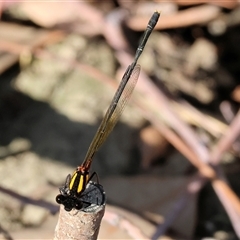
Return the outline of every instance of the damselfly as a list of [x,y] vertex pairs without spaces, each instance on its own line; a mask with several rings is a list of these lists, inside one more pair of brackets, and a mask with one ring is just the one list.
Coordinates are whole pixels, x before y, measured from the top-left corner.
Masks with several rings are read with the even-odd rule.
[[90,145],[84,160],[82,164],[74,171],[72,175],[69,174],[66,179],[65,185],[59,189],[60,193],[56,198],[57,203],[63,204],[66,211],[71,211],[73,208],[77,209],[81,209],[84,202],[81,198],[86,187],[89,182],[96,173],[94,172],[91,176],[89,173],[90,168],[94,155],[102,145],[105,141],[117,122],[126,104],[130,97],[137,82],[139,76],[140,70],[140,65],[136,64],[143,50],[150,35],[158,21],[160,14],[161,13],[155,12],[150,19],[136,52],[135,57],[133,63],[129,65],[123,76],[119,86],[107,111],[92,141]]

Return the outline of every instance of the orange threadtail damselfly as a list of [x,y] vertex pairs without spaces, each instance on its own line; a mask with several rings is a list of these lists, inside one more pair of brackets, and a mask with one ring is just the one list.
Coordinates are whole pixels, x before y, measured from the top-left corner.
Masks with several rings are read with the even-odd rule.
[[105,141],[116,124],[119,119],[124,108],[130,97],[137,82],[140,72],[140,65],[136,64],[145,46],[150,35],[158,21],[160,13],[154,12],[149,22],[138,47],[135,56],[133,63],[129,65],[123,76],[119,86],[99,127],[89,147],[84,160],[80,167],[79,165],[72,175],[69,174],[66,179],[65,185],[59,189],[60,193],[56,198],[57,203],[63,204],[66,211],[71,211],[73,208],[78,209],[82,208],[84,202],[81,198],[84,191],[87,185],[92,178],[96,173],[94,172],[90,177],[89,172],[90,168],[94,155],[102,145]]

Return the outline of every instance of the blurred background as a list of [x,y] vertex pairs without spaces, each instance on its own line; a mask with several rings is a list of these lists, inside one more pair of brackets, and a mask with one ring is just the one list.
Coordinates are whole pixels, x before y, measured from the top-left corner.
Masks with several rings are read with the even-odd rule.
[[67,175],[82,163],[86,152],[127,66],[131,63],[140,39],[154,10],[162,14],[139,60],[141,74],[131,99],[116,127],[94,158],[92,170],[97,172],[106,192],[108,201],[100,232],[99,239],[207,239],[231,240],[240,238],[240,180],[239,143],[240,119],[239,110],[240,94],[239,80],[240,74],[240,8],[238,0],[220,1],[190,0],[154,1],[135,0],[88,1],[8,1],[0,0],[0,214],[0,239],[52,239],[57,221],[59,207],[55,201],[59,186],[63,185]]

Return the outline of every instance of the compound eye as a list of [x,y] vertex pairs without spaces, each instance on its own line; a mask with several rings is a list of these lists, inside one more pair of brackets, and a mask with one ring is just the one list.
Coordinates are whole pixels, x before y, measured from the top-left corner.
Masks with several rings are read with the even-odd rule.
[[82,202],[77,200],[76,199],[75,205],[75,209],[80,210],[83,206]]
[[58,204],[62,204],[66,199],[66,197],[60,194],[56,196],[56,201]]

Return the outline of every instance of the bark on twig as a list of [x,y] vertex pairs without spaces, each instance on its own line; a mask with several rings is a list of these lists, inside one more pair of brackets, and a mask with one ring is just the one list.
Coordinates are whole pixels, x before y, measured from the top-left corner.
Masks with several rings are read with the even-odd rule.
[[98,234],[102,217],[103,217],[105,208],[104,206],[99,206],[99,207],[96,212],[93,212],[89,213],[81,211],[73,210],[70,212],[65,211],[63,206],[61,206],[60,211],[58,223],[55,230],[55,235],[54,240],[67,239],[91,240],[97,239]]

